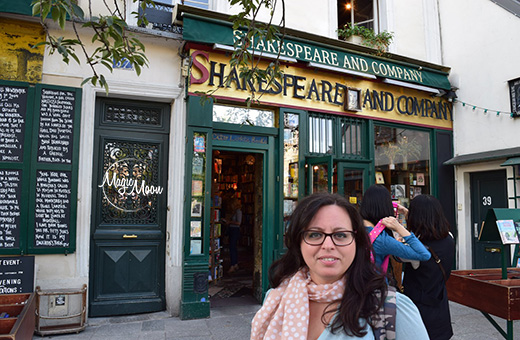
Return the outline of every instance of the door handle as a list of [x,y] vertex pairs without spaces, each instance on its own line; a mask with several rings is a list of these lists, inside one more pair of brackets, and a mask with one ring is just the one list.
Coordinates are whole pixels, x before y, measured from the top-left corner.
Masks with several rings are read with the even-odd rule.
[[501,251],[501,249],[500,248],[490,247],[485,247],[485,251],[487,252],[496,253],[500,253]]
[[138,237],[138,236],[134,234],[130,235],[125,234],[124,233],[123,238],[128,239],[133,239]]

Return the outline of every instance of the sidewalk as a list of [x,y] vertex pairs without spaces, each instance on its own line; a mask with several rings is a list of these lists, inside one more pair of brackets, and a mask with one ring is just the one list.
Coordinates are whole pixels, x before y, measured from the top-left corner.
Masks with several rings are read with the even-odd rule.
[[[211,308],[211,318],[206,319],[182,321],[176,317],[171,317],[165,312],[137,315],[106,318],[89,318],[89,325],[84,331],[77,334],[54,335],[42,337],[35,335],[32,339],[80,340],[173,340],[248,340],[250,333],[250,323],[255,313],[260,306],[252,301],[244,304],[243,300],[239,305],[230,305]],[[450,302],[453,326],[455,335],[451,340],[477,340],[504,339],[479,311],[454,303]],[[520,321],[514,321],[514,340],[520,340]],[[506,322],[501,319],[494,319],[505,329]]]

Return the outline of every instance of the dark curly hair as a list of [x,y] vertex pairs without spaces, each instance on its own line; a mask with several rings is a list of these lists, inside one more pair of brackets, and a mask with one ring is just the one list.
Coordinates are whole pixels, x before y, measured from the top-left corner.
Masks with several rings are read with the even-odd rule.
[[[334,320],[331,329],[333,333],[343,328],[345,333],[351,336],[360,337],[366,335],[365,324],[360,324],[359,319],[367,320],[372,328],[374,320],[378,319],[378,311],[385,301],[380,296],[386,296],[387,289],[385,280],[370,260],[371,243],[363,225],[361,217],[356,208],[340,195],[327,193],[315,193],[300,201],[290,218],[285,240],[287,251],[281,258],[273,263],[269,270],[269,280],[271,287],[276,288],[287,278],[292,277],[299,269],[307,267],[301,252],[302,233],[308,228],[309,224],[320,208],[330,205],[336,205],[344,209],[350,217],[355,235],[355,242],[356,250],[354,260],[344,275],[346,279],[346,292],[341,299],[338,315]],[[328,313],[336,313],[335,309],[329,308],[332,304],[324,310],[326,310],[322,318]]]

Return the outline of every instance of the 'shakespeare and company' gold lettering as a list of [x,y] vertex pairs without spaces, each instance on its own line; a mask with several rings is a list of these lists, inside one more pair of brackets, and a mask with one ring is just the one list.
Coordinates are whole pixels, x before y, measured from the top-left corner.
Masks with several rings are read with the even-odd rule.
[[[298,100],[328,104],[343,108],[345,100],[346,92],[353,84],[340,83],[323,79],[309,78],[303,76],[284,73],[282,77],[275,79],[269,83],[265,80],[254,82],[240,77],[238,71],[227,64],[210,60],[208,52],[192,51],[192,61],[191,84],[205,84],[210,87],[217,87],[240,91],[251,91],[261,94],[294,98]],[[360,102],[362,111],[393,112],[402,117],[410,116],[433,119],[443,121],[452,121],[452,104],[441,98],[432,99],[422,98],[406,95],[395,96],[392,92],[372,89],[361,90]],[[397,68],[393,68],[383,64],[374,65],[381,75],[405,72]],[[348,63],[359,66],[360,70],[366,68],[363,59],[351,58]],[[421,77],[418,73],[407,73],[405,77]],[[305,49],[293,51],[299,53],[305,53]],[[333,56],[329,54],[327,58],[333,60]]]

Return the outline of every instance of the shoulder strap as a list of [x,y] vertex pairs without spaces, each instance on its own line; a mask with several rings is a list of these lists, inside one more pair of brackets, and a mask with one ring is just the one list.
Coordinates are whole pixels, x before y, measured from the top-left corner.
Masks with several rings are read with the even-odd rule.
[[378,320],[374,326],[374,336],[375,340],[395,340],[396,338],[395,325],[396,327],[396,291],[395,287],[388,286],[387,294],[382,308],[378,312],[379,316]]
[[[381,221],[379,221],[369,234],[369,236],[371,244],[373,244],[376,239],[381,233],[385,229],[385,225],[383,225]],[[386,273],[388,268],[389,260],[389,255],[384,258],[384,259],[381,267],[384,274],[385,273]],[[374,264],[375,260],[375,259],[372,251],[370,254],[371,258],[371,260]]]
[[444,281],[447,282],[447,279],[445,271],[441,263],[441,260],[434,251],[430,247],[426,246],[426,247],[430,252],[435,261],[438,265],[443,275]]

